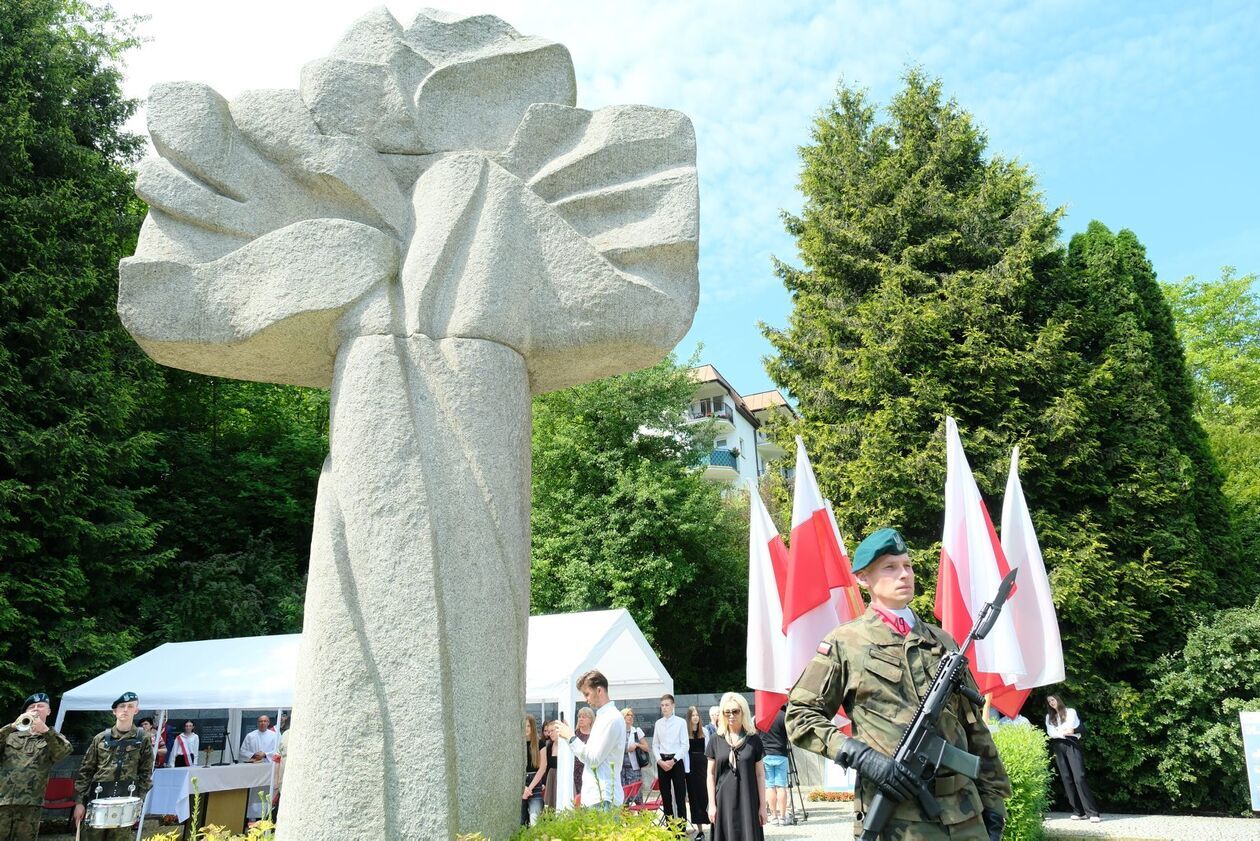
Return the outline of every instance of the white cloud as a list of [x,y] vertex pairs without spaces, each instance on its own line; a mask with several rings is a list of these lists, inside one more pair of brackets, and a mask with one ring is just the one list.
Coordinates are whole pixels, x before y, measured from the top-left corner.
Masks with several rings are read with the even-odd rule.
[[[781,324],[789,307],[786,294],[772,275],[769,254],[793,261],[795,246],[783,231],[779,211],[799,208],[797,147],[808,141],[812,117],[832,98],[838,78],[869,88],[876,101],[886,101],[908,63],[922,63],[989,131],[994,151],[1028,160],[1053,184],[1080,189],[1064,171],[1077,164],[1075,156],[1092,156],[1095,166],[1123,166],[1125,148],[1146,123],[1155,130],[1183,105],[1237,97],[1239,63],[1254,71],[1258,13],[1246,2],[1212,4],[1210,8],[1159,2],[1106,9],[1078,0],[986,3],[839,0],[835,2],[604,2],[496,0],[435,0],[436,4],[459,11],[497,13],[521,31],[564,42],[573,54],[583,108],[631,101],[682,109],[697,127],[701,181],[702,305],[687,345],[703,339],[713,359],[748,392],[770,386],[757,358],[770,350],[755,327],[758,318]],[[139,96],[157,81],[185,79],[207,82],[229,98],[247,87],[295,87],[302,64],[326,53],[351,22],[379,2],[310,3],[293,0],[221,0],[212,4],[173,3],[168,0],[116,0],[120,12],[153,14],[142,31],[153,39],[129,59],[127,90]],[[420,4],[386,3],[399,20],[407,24]],[[1080,196],[1050,195],[1053,203]]]

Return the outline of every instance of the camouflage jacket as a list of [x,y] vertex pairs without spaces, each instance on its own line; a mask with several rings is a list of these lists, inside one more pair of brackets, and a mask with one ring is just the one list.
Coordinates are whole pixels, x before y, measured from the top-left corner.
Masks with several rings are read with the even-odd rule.
[[[958,647],[948,633],[919,619],[905,638],[888,626],[870,607],[864,615],[833,630],[823,642],[791,692],[785,721],[793,743],[834,760],[845,738],[831,720],[841,705],[853,723],[853,736],[890,757],[894,753],[945,653]],[[956,695],[939,720],[939,731],[948,742],[981,758],[981,773],[975,781],[947,770],[939,773],[932,787],[944,810],[938,821],[948,826],[972,819],[984,808],[1006,815],[1004,800],[1011,795],[1010,783],[989,731],[970,702]],[[899,803],[892,820],[927,822],[916,798]],[[875,792],[874,784],[859,781],[856,810],[863,813]]]
[[[154,759],[152,738],[138,726],[125,733],[113,727],[94,736],[86,751],[75,782],[75,799],[84,805],[97,797],[96,790],[98,782],[102,787],[99,797],[132,796],[143,798],[152,786]],[[128,786],[134,782],[135,790],[129,793]]]
[[20,732],[11,723],[0,729],[0,806],[42,806],[44,795],[53,766],[72,752],[72,746],[66,738],[50,727],[46,734],[36,735],[28,731]]

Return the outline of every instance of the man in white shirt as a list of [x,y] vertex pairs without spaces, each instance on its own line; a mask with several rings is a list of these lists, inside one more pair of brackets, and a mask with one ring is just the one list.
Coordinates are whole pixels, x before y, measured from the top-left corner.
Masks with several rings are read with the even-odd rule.
[[610,809],[621,806],[624,799],[620,779],[626,741],[624,719],[609,697],[607,677],[593,669],[581,676],[576,685],[588,705],[595,709],[596,715],[588,740],[584,743],[575,737],[572,727],[564,721],[554,723],[554,727],[560,738],[566,740],[575,757],[583,762],[582,793],[583,806]]
[[199,737],[195,730],[195,724],[191,721],[185,721],[183,725],[183,732],[176,736],[173,747],[169,756],[169,767],[182,767],[186,766],[193,767],[197,766],[197,756],[199,749]]
[[652,741],[653,757],[657,764],[659,785],[665,815],[686,820],[686,774],[689,769],[689,746],[685,721],[674,714],[675,701],[673,695],[667,694],[660,698],[661,717],[655,724]]
[[[272,754],[276,753],[278,745],[278,733],[271,727],[269,716],[261,715],[257,719],[258,728],[246,735],[242,741],[240,755],[241,761],[250,763],[269,761]],[[259,796],[259,792],[266,792],[267,788],[259,787],[250,790],[247,813],[249,820],[256,820],[262,817],[264,809],[263,803]]]

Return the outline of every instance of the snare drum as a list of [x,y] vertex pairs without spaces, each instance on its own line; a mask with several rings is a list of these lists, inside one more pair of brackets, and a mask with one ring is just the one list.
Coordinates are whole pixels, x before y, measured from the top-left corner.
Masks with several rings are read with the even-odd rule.
[[88,826],[97,829],[130,828],[140,819],[143,799],[135,797],[112,797],[92,800],[85,809],[85,820]]

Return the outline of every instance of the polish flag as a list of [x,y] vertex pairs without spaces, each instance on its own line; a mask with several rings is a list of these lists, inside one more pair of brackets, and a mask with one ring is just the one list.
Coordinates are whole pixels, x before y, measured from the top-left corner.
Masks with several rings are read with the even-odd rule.
[[783,626],[787,641],[788,670],[794,683],[812,659],[820,643],[840,622],[832,599],[832,588],[841,589],[853,581],[847,560],[841,554],[834,527],[821,495],[802,441],[796,437],[797,453],[788,577],[783,600]]
[[831,612],[827,620],[830,624],[809,650],[810,658],[818,642],[838,624],[857,618],[864,610],[856,581],[851,571],[851,563],[839,534],[838,526],[829,504],[822,495],[802,440],[798,435],[795,442],[797,446],[791,539],[791,561],[794,570],[798,565],[803,569],[820,570],[825,578]]
[[[807,641],[810,634],[817,634],[822,626],[826,626],[810,649],[800,648],[807,660],[813,656],[818,644],[835,626],[858,618],[866,610],[830,502],[823,497],[802,440],[798,435],[793,500],[793,520],[790,559],[793,568],[822,569],[828,592],[826,607],[808,615],[808,624],[803,624],[801,634]],[[851,735],[851,723],[844,710],[840,708],[833,718],[833,723],[847,735]]]
[[1025,673],[1015,681],[1015,688],[1025,690],[1061,682],[1066,678],[1059,626],[1045,566],[1018,474],[1019,448],[1015,447],[1012,453],[1001,518],[1002,548],[1011,567],[1020,569],[1017,579],[1021,584],[1010,598],[1005,609],[1011,612],[1024,661]]
[[750,507],[748,616],[746,659],[746,684],[754,690],[756,726],[765,731],[787,698],[786,691],[794,680],[787,670],[787,637],[784,631],[782,605],[788,577],[788,553],[783,541],[764,504],[756,487],[749,487]]
[[840,624],[849,621],[862,615],[865,610],[865,604],[857,581],[851,570],[851,559],[840,533],[832,502],[825,499],[826,506],[840,554],[844,561],[843,568],[849,579],[850,583],[843,585],[840,592],[832,588],[832,600]]
[[[934,615],[958,642],[965,638],[984,604],[993,599],[1009,567],[967,461],[954,419],[947,417],[947,474],[945,494],[945,519]],[[985,639],[974,644],[968,654],[971,670],[982,694],[992,694],[992,705],[1010,717],[1015,717],[1029,692],[1015,688],[1015,681],[1027,673],[1009,603]]]

